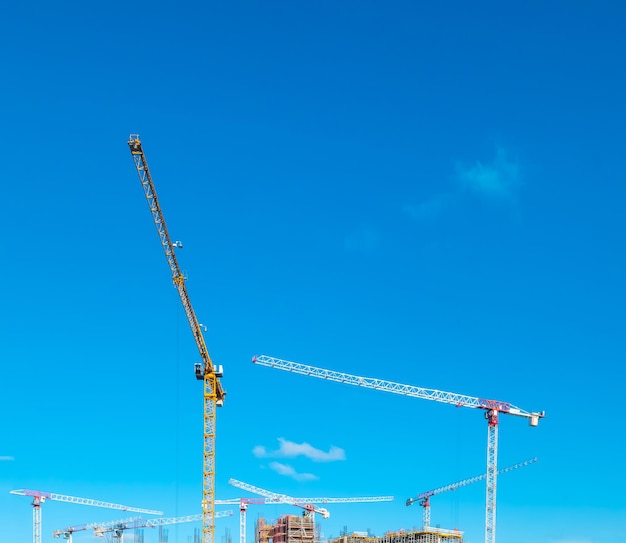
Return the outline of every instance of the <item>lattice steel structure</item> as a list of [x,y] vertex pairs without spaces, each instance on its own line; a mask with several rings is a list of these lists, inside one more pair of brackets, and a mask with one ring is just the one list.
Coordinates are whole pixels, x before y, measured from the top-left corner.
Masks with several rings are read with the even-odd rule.
[[203,413],[204,426],[203,475],[202,523],[203,543],[214,543],[214,524],[215,438],[216,407],[223,404],[225,394],[219,379],[222,375],[222,367],[215,365],[211,359],[198,321],[185,286],[185,275],[181,272],[174,250],[183,246],[179,241],[172,242],[169,235],[140,139],[138,134],[131,134],[128,143],[135,166],[164,252],[171,272],[174,285],[176,287],[201,358],[203,363],[195,365],[196,378],[203,381],[204,408]]
[[56,493],[36,490],[22,489],[17,490],[11,490],[10,494],[32,497],[33,515],[33,543],[41,543],[42,518],[41,509],[41,505],[47,500],[106,508],[134,512],[138,512],[150,514],[163,515],[162,511],[139,508],[118,504],[111,503],[93,499],[64,495]]
[[[424,529],[431,526],[430,521],[430,498],[436,495],[472,484],[487,478],[487,473],[469,478],[418,494],[417,497],[406,499],[406,505],[409,506],[416,502],[423,507],[423,521],[422,526]],[[497,471],[497,475],[499,475],[528,465],[538,461],[536,457],[504,468]]]
[[531,426],[537,426],[540,418],[545,417],[545,412],[530,412],[520,408],[508,402],[475,397],[416,386],[397,383],[380,379],[358,376],[284,360],[264,355],[253,357],[252,362],[261,365],[290,372],[336,382],[418,398],[450,404],[459,407],[469,407],[483,410],[488,424],[486,488],[485,543],[495,543],[496,513],[497,448],[498,444],[498,425],[500,413],[526,418]]

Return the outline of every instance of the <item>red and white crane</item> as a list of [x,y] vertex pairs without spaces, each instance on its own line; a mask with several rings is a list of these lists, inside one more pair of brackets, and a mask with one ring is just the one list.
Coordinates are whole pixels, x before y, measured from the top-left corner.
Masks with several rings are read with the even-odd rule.
[[240,518],[239,529],[239,543],[245,543],[246,525],[246,516],[248,505],[253,504],[282,503],[277,501],[262,497],[255,497],[253,498],[238,498],[223,500],[215,500],[215,505],[239,505]]
[[[430,527],[430,497],[465,486],[486,479],[487,474],[485,473],[480,475],[469,478],[434,489],[418,494],[417,497],[406,499],[406,505],[409,506],[416,502],[423,507],[423,524],[422,522],[423,529]],[[537,461],[537,458],[532,458],[496,471],[498,475],[529,465]]]
[[[312,504],[343,503],[367,503],[393,501],[394,496],[352,497],[336,497],[332,498],[324,497],[317,497],[293,498],[280,494],[274,493],[246,483],[231,478],[228,483],[233,486],[264,496],[260,498],[239,498],[224,500],[216,500],[215,504],[240,504],[240,534],[239,543],[246,543],[246,512],[249,504],[271,504],[286,503],[299,506],[310,512],[317,512],[326,511],[324,508],[317,511],[311,511]],[[287,497],[289,501],[284,501],[282,497]]]
[[266,498],[266,503],[277,503],[290,504],[304,509],[306,514],[318,513],[324,518],[330,518],[330,513],[324,508],[318,507],[309,502],[283,494],[275,493],[235,479],[229,479],[229,484],[243,490],[246,490],[254,494],[257,494]]
[[540,418],[545,417],[545,412],[529,412],[508,402],[475,397],[432,389],[397,383],[380,379],[358,376],[284,360],[264,355],[253,357],[252,362],[256,364],[299,374],[361,387],[377,390],[464,407],[479,409],[483,411],[486,419],[488,428],[487,451],[486,496],[485,543],[495,543],[496,521],[497,456],[498,426],[500,413],[526,418],[531,426],[537,426]]
[[33,543],[41,543],[41,504],[47,500],[64,502],[127,511],[158,515],[163,515],[162,511],[139,508],[91,499],[64,495],[55,493],[36,490],[18,489],[20,490],[11,490],[10,493],[15,495],[28,496],[33,498],[32,507],[33,505]]

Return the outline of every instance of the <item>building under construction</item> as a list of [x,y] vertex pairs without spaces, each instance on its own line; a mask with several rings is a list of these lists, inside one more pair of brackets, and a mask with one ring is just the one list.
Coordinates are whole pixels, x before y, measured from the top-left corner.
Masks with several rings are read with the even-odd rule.
[[[316,528],[313,518],[309,516],[283,515],[272,525],[266,523],[265,519],[259,518],[256,524],[255,537],[255,543],[319,543],[319,533]],[[427,527],[417,531],[410,531],[402,530],[394,532],[388,532],[382,537],[371,536],[366,532],[356,532],[331,539],[326,543],[463,543],[463,532],[456,530],[451,530],[432,527]]]
[[273,525],[267,524],[264,518],[259,518],[256,524],[255,537],[255,543],[316,543],[317,541],[314,518],[308,515],[299,516],[297,515],[282,515]]
[[377,537],[358,532],[342,536],[328,541],[328,543],[462,543],[463,539],[463,532],[432,527],[423,528],[419,531],[408,531],[404,530],[393,532],[387,532],[383,537]]

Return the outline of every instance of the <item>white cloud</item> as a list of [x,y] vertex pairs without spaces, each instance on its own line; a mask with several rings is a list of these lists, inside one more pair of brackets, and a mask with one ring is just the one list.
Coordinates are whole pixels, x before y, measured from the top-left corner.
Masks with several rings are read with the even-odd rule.
[[254,447],[252,453],[259,458],[291,458],[299,456],[304,456],[315,462],[329,462],[345,460],[345,450],[335,446],[331,446],[327,452],[320,450],[305,442],[301,443],[296,443],[282,438],[278,438],[279,444],[279,449],[273,451],[269,451],[263,446],[259,445]]
[[13,461],[16,459],[12,456],[0,456],[0,461]]
[[520,171],[518,163],[508,157],[506,151],[502,148],[498,148],[494,160],[485,164],[477,160],[472,166],[459,166],[457,173],[459,182],[462,188],[493,199],[509,199],[513,197],[520,185]]
[[305,481],[318,480],[319,478],[313,474],[309,473],[298,473],[292,466],[273,461],[269,465],[270,468],[281,475],[287,476],[292,478],[297,481]]
[[455,185],[447,192],[436,194],[417,204],[407,204],[403,206],[403,212],[412,219],[419,221],[426,221],[434,219],[451,208],[463,204],[463,196],[469,194],[476,195],[497,203],[512,202],[522,184],[519,163],[511,158],[506,150],[500,147],[496,149],[495,157],[492,161],[485,163],[478,161],[471,165],[458,165],[456,171]]

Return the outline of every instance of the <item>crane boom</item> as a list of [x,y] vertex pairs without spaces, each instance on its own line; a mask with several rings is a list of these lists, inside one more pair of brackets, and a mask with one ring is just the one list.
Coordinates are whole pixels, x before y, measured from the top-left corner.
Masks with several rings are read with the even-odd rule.
[[[407,499],[406,504],[408,507],[417,501],[423,508],[423,528],[430,527],[430,497],[460,488],[488,478],[486,473],[485,473],[480,475],[469,478],[418,494],[416,497]],[[528,465],[537,462],[537,458],[533,458],[504,468],[497,471],[497,476]]]
[[[159,526],[199,521],[203,521],[203,514],[190,515],[179,517],[143,520],[139,520],[132,522],[124,522],[114,525],[100,526],[94,527],[94,536],[103,537],[105,533],[113,532],[113,538],[118,540],[121,543],[123,542],[123,532],[130,529],[151,528]],[[233,510],[216,512],[214,517],[215,519],[233,515]]]
[[158,515],[163,515],[162,511],[133,507],[125,505],[111,503],[93,499],[64,495],[56,493],[34,490],[20,489],[18,490],[11,490],[10,494],[25,496],[36,498],[41,502],[47,500],[78,504],[134,512]]
[[275,503],[281,503],[290,504],[301,508],[313,513],[319,513],[324,518],[330,518],[330,513],[325,508],[321,508],[293,497],[283,494],[275,493],[235,479],[229,479],[229,484],[236,487],[265,497],[271,500]]
[[[263,491],[274,496],[270,497],[237,498],[222,500],[215,500],[215,504],[226,505],[240,504],[240,532],[239,543],[246,543],[246,515],[248,504],[275,504],[284,502],[268,491]],[[298,497],[293,499],[299,504],[340,503],[368,503],[390,501],[394,500],[394,496],[376,496],[372,497],[326,498],[328,497],[302,498]],[[237,483],[254,492],[259,489],[250,485],[238,481]]]
[[174,285],[177,290],[202,361],[195,366],[196,379],[203,380],[204,405],[203,493],[202,506],[203,514],[202,539],[204,543],[214,543],[214,525],[215,447],[215,414],[216,406],[222,406],[225,398],[225,393],[219,379],[222,375],[222,368],[214,364],[208,352],[201,328],[190,300],[185,284],[185,275],[181,272],[174,249],[183,246],[177,242],[173,243],[169,235],[140,139],[138,134],[131,134],[128,143],[135,166],[158,234],[171,272]]
[[[449,491],[455,490],[458,488],[466,486],[485,479],[487,476],[485,472],[483,474],[472,477],[434,489],[418,494],[416,497],[407,499],[405,505],[410,506],[415,502],[431,496],[437,495]],[[498,476],[499,475],[528,465],[537,462],[537,457],[506,467],[497,471]]]
[[485,543],[495,543],[497,470],[498,426],[500,413],[522,417],[528,419],[530,426],[537,426],[540,418],[545,417],[545,412],[531,412],[520,408],[508,402],[499,401],[404,384],[373,378],[358,376],[284,360],[264,355],[252,357],[253,363],[282,370],[332,381],[428,400],[440,402],[462,407],[474,408],[483,410],[488,424],[487,448],[486,497],[485,520]]
[[164,514],[160,511],[151,510],[138,508],[91,499],[65,495],[37,490],[21,489],[16,490],[11,490],[10,494],[32,497],[33,500],[31,504],[33,508],[33,543],[41,543],[41,533],[42,521],[41,506],[46,500],[57,501],[114,509],[152,514]]
[[302,503],[310,503],[323,504],[334,503],[332,504],[341,503],[373,503],[393,501],[395,496],[370,496],[368,497],[299,497],[293,498]]
[[466,395],[393,382],[375,378],[363,377],[284,360],[264,355],[254,356],[252,362],[256,364],[295,373],[370,389],[381,390],[397,394],[451,404],[460,407],[467,407],[488,410],[496,410],[503,413],[520,416],[530,419],[530,424],[536,426],[539,418],[543,417],[545,413],[529,412],[507,402],[475,397]]
[[128,523],[141,520],[141,516],[125,519],[112,521],[98,522],[94,522],[81,525],[71,526],[61,530],[55,530],[52,534],[54,538],[62,538],[67,540],[71,543],[72,539],[72,533],[92,529],[113,527],[124,523]]

